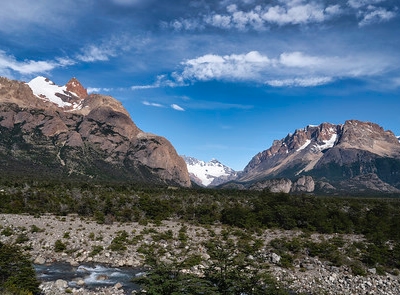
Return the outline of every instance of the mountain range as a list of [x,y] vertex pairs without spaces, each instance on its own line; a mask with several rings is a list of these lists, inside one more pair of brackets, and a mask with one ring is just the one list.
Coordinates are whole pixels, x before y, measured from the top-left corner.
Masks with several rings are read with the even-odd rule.
[[162,137],[144,132],[138,128],[120,102],[109,96],[94,94],[88,95],[86,90],[76,78],[72,78],[65,86],[58,86],[45,77],[38,77],[27,83],[0,78],[0,177],[10,179],[72,179],[106,181],[127,181],[174,185],[189,187],[191,183],[185,163],[168,140]]
[[398,136],[374,123],[349,120],[341,124],[323,123],[319,125],[310,125],[300,129],[282,139],[274,141],[271,147],[256,154],[242,171],[235,171],[214,159],[208,162],[185,156],[180,157],[169,141],[162,137],[144,132],[138,128],[120,102],[110,96],[88,93],[77,79],[73,77],[65,86],[58,86],[45,77],[38,77],[27,83],[0,77],[0,179],[69,179],[107,181],[125,181],[188,187],[195,183],[201,186],[242,189],[266,190],[278,192],[342,195],[351,194],[400,194],[400,144]]

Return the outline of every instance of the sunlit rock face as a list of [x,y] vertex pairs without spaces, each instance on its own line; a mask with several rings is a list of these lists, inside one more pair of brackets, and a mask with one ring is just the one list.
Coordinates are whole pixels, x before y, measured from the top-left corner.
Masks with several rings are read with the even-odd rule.
[[58,86],[46,78],[38,77],[27,83],[0,78],[0,151],[3,167],[11,167],[9,173],[25,173],[33,177],[38,174],[34,171],[41,171],[48,177],[71,177],[95,179],[124,180],[176,185],[188,187],[191,183],[184,159],[178,156],[174,148],[168,140],[162,137],[145,133],[136,126],[121,103],[110,96],[95,94],[88,95],[86,90],[76,78],[71,79],[65,86]]
[[[336,193],[350,191],[381,191],[392,193],[398,193],[400,188],[400,144],[398,139],[391,131],[387,131],[375,123],[352,120],[348,120],[344,124],[338,125],[327,123],[323,123],[317,126],[313,125],[300,129],[280,140],[275,140],[270,148],[255,155],[236,180],[240,183],[250,183],[254,187],[261,187],[257,182],[262,183],[265,179],[286,178],[293,182],[290,192],[310,192],[314,191]],[[367,174],[369,177],[360,177]]]

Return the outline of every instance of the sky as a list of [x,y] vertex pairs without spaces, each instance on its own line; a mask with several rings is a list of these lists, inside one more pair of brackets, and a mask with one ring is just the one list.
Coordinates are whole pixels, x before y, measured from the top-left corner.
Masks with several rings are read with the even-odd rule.
[[297,129],[326,122],[341,124],[350,119],[373,122],[400,136],[400,2],[396,0],[114,0],[74,0],[64,1],[42,0],[3,0],[0,6],[0,76],[27,82],[39,75],[47,77],[58,85],[64,85],[75,76],[89,92],[110,95],[122,102],[137,126],[144,131],[167,137],[179,154],[207,161],[215,159],[236,170],[242,170],[257,153],[269,148],[276,139],[280,140]]

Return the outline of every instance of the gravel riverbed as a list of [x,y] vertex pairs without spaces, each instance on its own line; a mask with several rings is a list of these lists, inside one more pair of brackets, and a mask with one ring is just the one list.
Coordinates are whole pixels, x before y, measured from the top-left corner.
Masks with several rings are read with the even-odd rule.
[[[178,239],[154,241],[154,234],[170,231],[175,238],[184,224],[174,221],[165,221],[157,225],[151,224],[143,225],[136,223],[125,223],[99,224],[92,220],[71,215],[63,217],[51,215],[34,216],[26,215],[0,214],[0,229],[10,228],[14,234],[8,236],[0,235],[0,242],[14,242],[18,237],[25,236],[25,240],[21,242],[21,246],[27,249],[35,264],[41,265],[56,262],[66,262],[76,266],[86,263],[99,263],[113,267],[142,267],[144,263],[144,256],[138,252],[138,248],[156,242],[165,246],[178,247]],[[279,255],[271,255],[270,273],[288,289],[309,294],[377,294],[396,295],[400,294],[400,277],[391,274],[379,275],[371,268],[366,276],[355,276],[347,266],[335,267],[315,257],[303,257],[291,268],[284,268],[278,265]],[[62,280],[44,282],[40,285],[44,294],[55,295],[68,293],[85,295],[94,294],[126,294],[121,284],[117,283],[112,286],[92,290],[86,289],[83,280],[76,279],[80,285],[73,287],[68,286],[68,281]],[[191,248],[206,260],[208,255],[202,245],[210,236],[211,231],[217,235],[221,233],[222,226],[214,226],[206,228],[184,223]],[[273,238],[300,236],[300,231],[266,230],[257,237],[263,239],[266,246]],[[126,245],[126,249],[122,251],[114,251],[109,248],[114,238],[122,232],[125,232],[137,242]],[[67,247],[58,253],[55,246],[57,239]],[[346,235],[345,239],[362,240],[362,237]],[[200,268],[193,268],[193,272],[200,272]],[[317,239],[322,235],[313,235],[312,238]]]

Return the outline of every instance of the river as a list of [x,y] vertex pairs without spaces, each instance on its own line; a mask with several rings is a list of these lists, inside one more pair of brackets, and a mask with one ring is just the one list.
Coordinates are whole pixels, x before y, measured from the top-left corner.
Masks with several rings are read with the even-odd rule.
[[[130,294],[134,290],[139,290],[140,286],[130,281],[135,277],[139,276],[143,273],[141,269],[125,267],[112,267],[100,264],[84,264],[77,266],[73,266],[68,263],[56,262],[55,263],[43,265],[34,265],[37,276],[40,281],[55,281],[59,279],[67,281],[70,288],[84,288],[91,289],[99,287],[111,287],[118,283],[120,283],[126,294]],[[80,286],[79,282],[84,282],[84,284]]]

